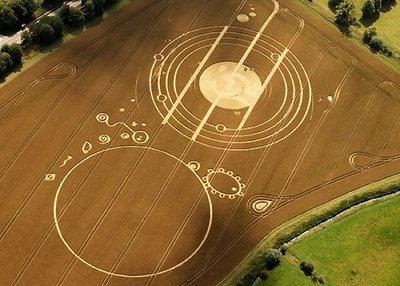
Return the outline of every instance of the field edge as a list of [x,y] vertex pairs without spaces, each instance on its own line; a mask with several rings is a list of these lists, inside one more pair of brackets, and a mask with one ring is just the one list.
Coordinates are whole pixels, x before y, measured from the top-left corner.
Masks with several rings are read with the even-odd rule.
[[[254,266],[254,262],[258,257],[262,256],[266,249],[273,247],[278,240],[291,232],[295,226],[302,222],[310,220],[313,217],[329,212],[339,206],[340,204],[358,196],[368,194],[378,194],[384,190],[396,187],[400,181],[400,174],[397,174],[378,181],[374,182],[352,191],[331,201],[321,205],[295,217],[279,226],[273,230],[259,242],[256,246],[225,279],[221,281],[218,285],[223,286],[235,285],[240,282],[247,273],[249,273]],[[367,199],[361,203],[356,203],[351,207],[337,214],[332,218],[320,223],[316,226],[312,226],[290,241],[300,238],[302,239],[318,230],[322,225],[325,227],[361,209],[369,206],[373,203],[392,198],[394,194],[398,195],[400,192],[398,188],[394,193],[384,193],[380,196]]]

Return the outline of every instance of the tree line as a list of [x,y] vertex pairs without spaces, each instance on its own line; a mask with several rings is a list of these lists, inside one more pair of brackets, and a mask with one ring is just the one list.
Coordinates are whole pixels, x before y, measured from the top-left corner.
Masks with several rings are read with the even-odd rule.
[[345,33],[349,33],[351,27],[361,27],[360,22],[361,20],[366,26],[370,26],[364,31],[363,42],[369,46],[374,51],[383,53],[390,57],[394,54],[391,50],[378,35],[376,27],[370,25],[379,18],[380,14],[383,10],[390,10],[390,7],[396,5],[396,0],[367,0],[365,1],[361,10],[362,16],[359,22],[356,16],[355,5],[349,0],[328,0],[328,4],[335,14],[335,22],[340,29]]
[[[52,6],[63,5],[55,16],[46,16],[35,22],[31,22],[25,30],[21,34],[21,44],[6,45],[1,48],[0,57],[0,78],[4,78],[7,75],[17,66],[21,65],[21,61],[23,54],[23,50],[28,53],[30,49],[35,49],[39,50],[50,45],[56,41],[62,39],[65,34],[69,32],[83,27],[87,21],[97,17],[101,17],[106,9],[119,0],[82,0],[82,5],[81,9],[64,4],[63,3],[67,1],[55,0],[44,0],[42,5]],[[0,8],[0,21],[4,21],[1,12]],[[32,0],[15,0],[18,1],[30,1],[35,2]],[[31,18],[32,19],[33,12]]]
[[34,14],[37,8],[37,3],[33,0],[9,0],[4,2],[0,2],[0,31],[14,30],[20,28],[22,24],[25,24],[29,22],[34,18]]

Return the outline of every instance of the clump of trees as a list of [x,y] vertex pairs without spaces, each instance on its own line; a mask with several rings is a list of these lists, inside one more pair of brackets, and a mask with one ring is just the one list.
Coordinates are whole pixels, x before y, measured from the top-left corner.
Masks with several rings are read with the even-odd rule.
[[[101,17],[106,9],[117,2],[119,0],[82,0],[82,8],[80,9],[64,4],[56,16],[45,16],[36,22],[32,22],[21,34],[21,45],[12,45],[12,50],[7,46],[3,47],[0,53],[0,79],[8,74],[16,65],[21,64],[22,52],[22,48],[26,49],[35,48],[42,48],[47,46],[62,38],[64,35],[65,31],[81,28],[85,23],[85,21],[97,17]],[[22,23],[27,23],[33,19],[33,15],[37,8],[36,0],[8,0],[0,3],[0,30],[19,28]],[[66,0],[43,0],[42,5],[46,9],[58,6],[63,4]],[[19,51],[14,51],[17,46]]]
[[359,27],[360,25],[356,17],[355,8],[354,4],[348,0],[341,0],[335,7],[336,11],[335,16],[335,23],[340,27],[347,31],[348,31],[351,26]]
[[360,25],[356,17],[355,8],[354,3],[349,0],[328,0],[328,4],[330,8],[334,11],[335,15],[335,22],[344,32],[348,32],[351,26],[359,27]]
[[0,31],[17,29],[23,24],[25,24],[32,20],[37,7],[36,1],[32,0],[11,0],[7,1],[0,1]]
[[0,77],[3,77],[9,73],[16,67],[21,64],[21,62],[23,54],[21,46],[17,44],[13,44],[9,45],[3,45],[0,51]]
[[390,57],[393,55],[393,52],[386,46],[381,38],[377,35],[377,31],[376,27],[372,26],[371,26],[365,30],[363,36],[363,42],[369,46],[374,52],[379,52],[385,54]]
[[30,28],[30,36],[32,40],[32,43],[36,44],[41,47],[47,46],[52,43],[56,40],[62,38],[64,33],[64,26],[63,22],[59,16],[46,16],[36,23]]

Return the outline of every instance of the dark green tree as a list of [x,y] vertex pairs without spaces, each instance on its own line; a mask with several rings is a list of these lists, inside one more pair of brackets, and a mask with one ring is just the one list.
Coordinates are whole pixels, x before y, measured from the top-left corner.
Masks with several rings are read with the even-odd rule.
[[313,274],[314,270],[314,266],[310,263],[303,261],[300,264],[300,269],[306,274],[304,275],[311,276]]
[[345,29],[349,29],[350,26],[359,26],[359,24],[355,16],[355,8],[353,3],[348,0],[344,0],[343,2],[338,5],[336,11],[335,20],[336,24]]
[[21,0],[14,0],[9,3],[10,6],[9,6],[13,11],[18,20],[19,23],[21,23],[28,20],[29,16],[27,8],[25,7],[25,3]]
[[1,3],[0,6],[0,30],[8,29],[16,27],[16,26],[18,23],[18,19],[13,10],[5,3]]
[[84,11],[86,17],[89,18],[100,16],[102,15],[105,9],[105,0],[82,0],[83,11]]
[[270,249],[267,250],[265,256],[265,261],[267,270],[271,270],[273,269],[280,264],[280,259],[282,255],[280,251],[279,250],[270,248]]
[[54,30],[50,24],[40,22],[33,26],[32,31],[32,37],[35,43],[36,43],[41,46],[46,46],[54,42],[55,38],[55,34]]
[[64,33],[64,26],[63,22],[59,16],[46,16],[40,20],[40,23],[50,25],[54,31],[54,38],[57,39],[62,37]]
[[66,27],[73,28],[77,28],[82,27],[85,21],[85,16],[83,12],[76,8],[68,5],[63,5],[63,6],[60,10],[59,15],[63,22]]
[[366,19],[373,17],[376,13],[376,9],[374,0],[366,0],[362,8],[362,17]]
[[10,45],[5,45],[1,48],[1,52],[9,54],[14,65],[20,64],[22,59],[23,53],[20,45],[16,44],[12,44]]
[[4,52],[1,52],[0,55],[0,64],[2,67],[3,75],[4,75],[9,72],[12,68],[13,66],[13,62],[11,57],[8,53]]
[[377,52],[382,51],[384,51],[386,47],[385,46],[382,39],[376,35],[372,37],[369,43],[369,45],[371,48],[373,50]]

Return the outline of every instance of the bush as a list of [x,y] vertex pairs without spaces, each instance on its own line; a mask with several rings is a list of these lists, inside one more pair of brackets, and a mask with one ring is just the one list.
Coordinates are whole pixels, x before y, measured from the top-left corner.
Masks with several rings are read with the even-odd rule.
[[300,269],[304,272],[306,276],[311,276],[313,274],[314,270],[314,266],[310,263],[303,261],[300,264]]
[[287,246],[283,245],[280,247],[280,251],[282,255],[285,255],[287,250]]
[[282,255],[280,251],[279,250],[270,248],[270,249],[267,250],[265,256],[265,263],[267,270],[271,270],[273,269],[280,264],[280,259]]
[[32,44],[33,42],[31,32],[27,29],[28,30],[24,30],[21,34],[21,41],[22,47],[27,48],[29,48]]
[[320,284],[324,284],[325,282],[325,277],[321,274],[317,276],[317,280]]

